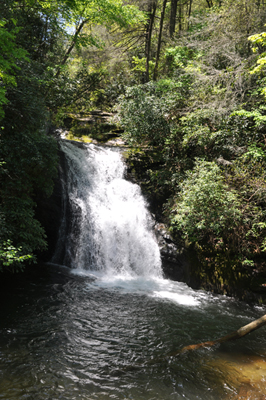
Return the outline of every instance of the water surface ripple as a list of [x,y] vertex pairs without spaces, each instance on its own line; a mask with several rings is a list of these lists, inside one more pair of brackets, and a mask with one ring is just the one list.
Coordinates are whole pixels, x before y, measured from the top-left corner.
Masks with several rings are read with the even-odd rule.
[[[266,387],[265,380],[265,332],[263,328],[238,341],[224,344],[219,347],[186,353],[174,358],[162,359],[165,355],[186,345],[219,337],[257,318],[265,312],[262,308],[248,306],[234,300],[191,290],[185,284],[159,279],[149,281],[143,278],[110,280],[100,277],[74,275],[71,271],[63,267],[48,265],[37,272],[14,282],[12,289],[1,288],[0,371],[0,399],[9,400],[52,400],[132,399],[136,400],[205,399],[233,399],[242,398],[259,399]],[[238,397],[244,390],[246,397]]]

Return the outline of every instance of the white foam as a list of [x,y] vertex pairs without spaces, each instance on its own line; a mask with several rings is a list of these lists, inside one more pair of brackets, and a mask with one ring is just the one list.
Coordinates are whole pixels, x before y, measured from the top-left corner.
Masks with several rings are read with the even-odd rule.
[[65,141],[62,146],[68,163],[68,179],[67,183],[68,197],[71,204],[73,221],[71,221],[73,228],[67,238],[66,249],[73,249],[71,256],[71,267],[80,270],[101,271],[109,276],[123,274],[126,278],[139,276],[162,277],[160,253],[152,228],[152,221],[141,192],[139,186],[127,181],[123,177],[125,168],[120,153],[108,148],[103,148],[91,145],[84,149]]
[[86,276],[93,279],[87,286],[87,290],[103,289],[113,291],[113,290],[121,292],[121,294],[141,294],[158,300],[167,301],[185,306],[196,307],[203,306],[209,297],[209,295],[200,291],[195,291],[187,286],[185,283],[175,282],[161,278],[148,278],[144,276],[136,276],[123,274],[109,275],[105,275],[104,273],[95,271],[95,272],[76,269],[72,272],[81,276]]
[[192,306],[196,306],[201,304],[201,302],[191,295],[186,295],[178,293],[167,291],[156,291],[152,294],[156,297],[169,300],[182,305]]

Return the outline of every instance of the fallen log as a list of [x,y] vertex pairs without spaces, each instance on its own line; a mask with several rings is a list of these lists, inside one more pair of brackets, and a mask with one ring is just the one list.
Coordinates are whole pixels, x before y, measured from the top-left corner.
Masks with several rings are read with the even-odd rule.
[[[237,330],[218,339],[212,341],[208,341],[196,344],[186,346],[177,351],[169,353],[166,356],[150,360],[144,364],[145,365],[156,364],[168,359],[168,358],[177,356],[191,350],[196,350],[203,347],[211,347],[218,344],[228,341],[235,340],[243,337],[255,330],[265,325],[266,325],[266,314],[258,319],[242,327]],[[143,364],[132,366],[128,366],[121,370],[113,371],[117,374],[120,374],[143,367],[143,365]]]
[[226,335],[218,339],[212,341],[208,341],[192,345],[190,345],[186,346],[179,350],[168,355],[167,357],[172,357],[186,352],[192,350],[196,350],[203,347],[211,347],[217,344],[223,343],[224,342],[238,339],[265,325],[266,325],[266,313],[265,315],[258,319],[238,329],[238,330]]

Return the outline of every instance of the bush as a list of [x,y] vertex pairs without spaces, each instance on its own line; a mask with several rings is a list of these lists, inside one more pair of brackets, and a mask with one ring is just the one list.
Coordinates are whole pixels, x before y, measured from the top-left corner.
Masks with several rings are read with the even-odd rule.
[[220,237],[233,230],[241,219],[240,205],[235,192],[229,189],[228,185],[224,181],[223,177],[219,168],[214,162],[209,162],[198,159],[193,170],[187,172],[185,181],[180,185],[181,189],[180,193],[176,200],[173,210],[174,214],[171,221],[173,230],[178,230],[182,232],[182,236],[190,242],[197,242],[208,239],[212,235]]
[[156,93],[156,85],[152,83],[149,83],[145,85],[139,85],[128,88],[125,95],[120,98],[120,116],[122,125],[125,130],[125,139],[130,143],[138,143],[147,144],[155,146],[162,145],[165,139],[165,137],[169,135],[170,129],[164,111],[165,110],[160,99]]

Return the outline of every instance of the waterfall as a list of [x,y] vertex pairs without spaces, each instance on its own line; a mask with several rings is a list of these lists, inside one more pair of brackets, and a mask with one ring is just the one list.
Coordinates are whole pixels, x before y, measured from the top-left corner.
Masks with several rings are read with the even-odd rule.
[[60,230],[60,237],[54,257],[52,261],[56,263],[62,263],[80,271],[96,271],[106,274],[117,274],[127,277],[145,276],[150,277],[162,277],[160,253],[152,228],[153,222],[142,195],[139,186],[124,179],[125,167],[119,149],[96,146],[92,144],[86,145],[74,144],[68,141],[62,141],[61,148],[64,153],[66,165],[64,177],[64,216]]

